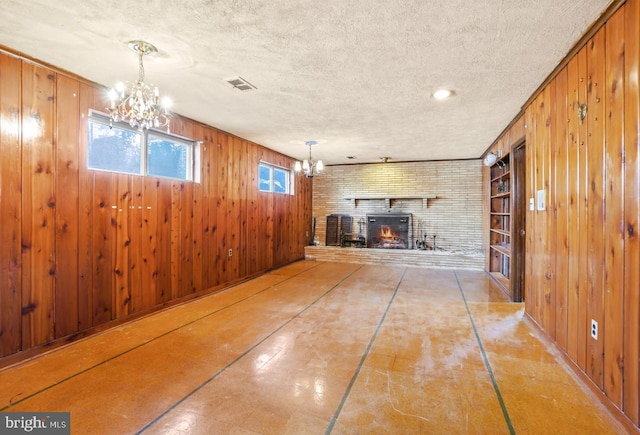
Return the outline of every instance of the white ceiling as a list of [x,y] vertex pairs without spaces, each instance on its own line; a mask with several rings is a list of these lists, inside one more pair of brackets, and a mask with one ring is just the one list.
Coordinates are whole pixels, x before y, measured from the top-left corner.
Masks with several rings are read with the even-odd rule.
[[[313,0],[120,0],[1,0],[0,5],[0,44],[107,86],[137,78],[137,55],[126,46],[128,41],[140,38],[157,46],[159,54],[145,58],[146,81],[160,86],[161,93],[174,99],[174,111],[297,158],[304,158],[309,152],[302,142],[314,139],[322,143],[313,147],[313,158],[322,158],[326,164],[377,162],[380,157],[391,157],[391,161],[478,158],[516,115],[525,102],[612,0]],[[240,75],[258,88],[250,92],[235,91],[224,79]],[[440,86],[453,88],[458,95],[452,100],[438,103],[429,95]]]

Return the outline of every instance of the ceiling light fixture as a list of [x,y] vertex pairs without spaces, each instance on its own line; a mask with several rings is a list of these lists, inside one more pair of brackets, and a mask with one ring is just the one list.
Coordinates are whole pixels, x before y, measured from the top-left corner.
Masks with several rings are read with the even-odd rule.
[[143,56],[158,52],[156,47],[144,41],[135,40],[128,43],[129,47],[139,55],[139,73],[138,80],[134,83],[125,84],[121,83],[116,84],[115,88],[110,90],[109,95],[112,104],[108,109],[110,114],[111,122],[125,121],[133,128],[144,129],[166,127],[169,132],[170,113],[168,109],[172,102],[167,98],[160,99],[159,91],[156,86],[145,84],[144,77]]
[[313,161],[311,153],[311,147],[318,144],[318,141],[307,141],[303,143],[309,147],[309,159],[306,159],[301,162],[296,160],[294,167],[295,172],[299,173],[303,173],[306,177],[310,178],[321,173],[324,167],[322,160],[319,160],[316,162]]
[[455,95],[455,92],[450,89],[442,88],[433,92],[432,97],[433,95],[433,98],[439,101],[443,101],[448,99]]

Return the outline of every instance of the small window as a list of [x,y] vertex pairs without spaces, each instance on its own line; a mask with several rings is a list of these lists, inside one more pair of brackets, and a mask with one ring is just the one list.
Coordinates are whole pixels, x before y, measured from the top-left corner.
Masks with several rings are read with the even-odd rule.
[[259,190],[267,192],[271,191],[271,178],[272,172],[271,167],[261,163],[259,166]]
[[281,193],[286,194],[291,192],[290,185],[291,174],[289,170],[266,163],[262,162],[259,165],[259,191]]
[[89,122],[88,159],[88,167],[92,169],[105,170],[117,172],[136,174],[142,174],[143,170],[141,148],[142,150],[142,134],[134,130],[124,129],[115,127],[111,129],[108,124],[104,124],[96,122]]
[[279,168],[274,168],[273,173],[273,191],[277,193],[288,193],[289,179],[289,171],[284,170]]
[[183,142],[171,137],[154,133],[149,133],[147,137],[147,145],[148,175],[186,180],[192,179],[191,172],[191,168],[193,145],[188,143]]
[[194,142],[155,131],[142,131],[131,128],[128,124],[120,122],[116,123],[110,122],[109,118],[100,114],[92,113],[88,125],[88,167],[92,169],[183,180],[193,180],[194,154]]

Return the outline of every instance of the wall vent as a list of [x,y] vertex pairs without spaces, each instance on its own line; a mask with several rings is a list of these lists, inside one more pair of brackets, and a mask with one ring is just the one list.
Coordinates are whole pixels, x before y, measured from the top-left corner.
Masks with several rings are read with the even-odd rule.
[[248,91],[257,89],[256,87],[241,77],[235,77],[231,78],[228,78],[224,80],[227,82],[236,89],[240,90],[241,91]]

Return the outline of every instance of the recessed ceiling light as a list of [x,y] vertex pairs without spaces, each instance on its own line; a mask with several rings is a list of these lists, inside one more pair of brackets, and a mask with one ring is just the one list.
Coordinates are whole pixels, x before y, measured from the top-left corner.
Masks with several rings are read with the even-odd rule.
[[435,100],[442,101],[448,99],[455,95],[455,92],[450,89],[442,88],[435,91],[434,91],[432,95]]

